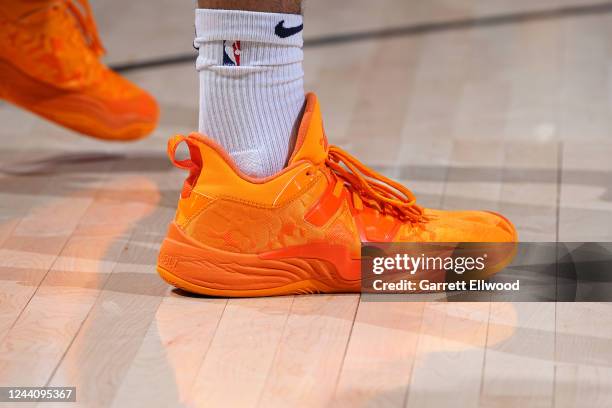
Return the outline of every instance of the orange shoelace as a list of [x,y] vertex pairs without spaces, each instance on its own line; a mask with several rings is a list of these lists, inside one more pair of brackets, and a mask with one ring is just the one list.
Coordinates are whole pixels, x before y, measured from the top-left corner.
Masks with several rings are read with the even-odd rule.
[[355,158],[337,146],[330,145],[326,164],[340,180],[335,187],[346,185],[353,193],[353,204],[358,208],[363,204],[373,207],[384,213],[390,213],[403,221],[416,222],[426,221],[422,207],[418,206],[414,194],[406,187],[370,169]]
[[67,0],[66,3],[70,12],[74,15],[78,22],[84,35],[85,35],[90,46],[93,52],[100,56],[104,54],[105,50],[101,41],[93,15],[92,9],[87,0]]

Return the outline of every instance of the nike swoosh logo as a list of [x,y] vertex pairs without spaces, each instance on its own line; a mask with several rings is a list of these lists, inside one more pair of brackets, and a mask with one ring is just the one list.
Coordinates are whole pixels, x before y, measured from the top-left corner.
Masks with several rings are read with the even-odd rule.
[[298,25],[300,26],[292,27],[284,27],[284,20],[282,20],[276,25],[275,29],[275,33],[278,37],[282,38],[286,38],[296,34],[303,30],[303,24]]

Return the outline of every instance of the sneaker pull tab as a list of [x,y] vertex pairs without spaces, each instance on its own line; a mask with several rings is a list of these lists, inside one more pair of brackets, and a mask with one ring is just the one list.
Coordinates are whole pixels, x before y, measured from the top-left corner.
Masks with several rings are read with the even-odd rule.
[[[202,159],[200,150],[196,143],[192,138],[181,135],[176,135],[168,140],[167,150],[168,156],[173,165],[178,168],[189,171],[189,175],[185,180],[181,194],[182,199],[188,197],[193,189],[201,172],[202,166]],[[179,145],[184,142],[187,144],[189,151],[190,158],[183,160],[176,160],[176,152]]]

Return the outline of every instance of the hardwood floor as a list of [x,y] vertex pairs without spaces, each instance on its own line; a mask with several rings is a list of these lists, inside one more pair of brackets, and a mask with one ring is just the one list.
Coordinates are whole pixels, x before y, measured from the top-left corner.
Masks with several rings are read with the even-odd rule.
[[[154,269],[159,244],[172,217],[184,174],[171,166],[165,156],[165,141],[172,134],[197,128],[197,78],[192,62],[130,70],[126,75],[156,95],[162,107],[161,124],[150,138],[131,144],[108,144],[78,136],[9,105],[0,103],[0,286],[0,386],[77,386],[77,406],[218,407],[335,406],[452,407],[612,407],[612,317],[608,303],[465,303],[369,302],[356,295],[279,297],[259,299],[218,299],[195,297],[168,287]],[[329,138],[380,171],[407,184],[424,205],[446,208],[473,207],[501,211],[516,223],[523,241],[612,241],[612,139],[612,5],[579,0],[498,1],[470,0],[401,1],[307,0],[305,34],[308,39],[337,38],[329,43],[305,47],[306,86],[320,95]],[[192,52],[193,6],[168,0],[122,2],[92,1],[111,64],[122,64]]]

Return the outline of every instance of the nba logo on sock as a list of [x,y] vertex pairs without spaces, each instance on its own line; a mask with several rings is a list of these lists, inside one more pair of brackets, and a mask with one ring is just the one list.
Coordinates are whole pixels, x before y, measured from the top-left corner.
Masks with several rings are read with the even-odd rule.
[[223,66],[240,66],[240,58],[241,50],[240,41],[233,41],[223,40]]

